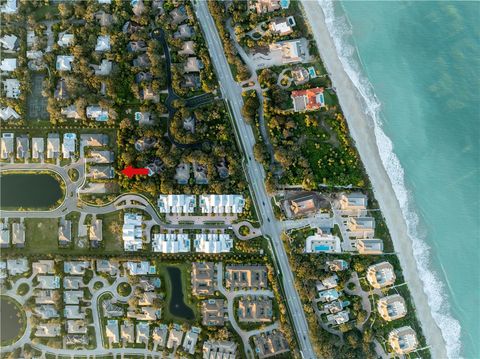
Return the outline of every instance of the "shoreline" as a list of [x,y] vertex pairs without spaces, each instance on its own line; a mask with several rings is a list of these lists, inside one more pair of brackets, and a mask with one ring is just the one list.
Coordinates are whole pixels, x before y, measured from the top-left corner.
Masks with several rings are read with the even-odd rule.
[[417,265],[413,254],[412,241],[408,235],[407,227],[404,218],[389,177],[383,165],[376,142],[375,127],[373,120],[365,112],[361,97],[357,89],[347,74],[338,56],[337,51],[326,25],[323,11],[317,0],[300,0],[316,42],[320,56],[336,90],[342,110],[345,115],[351,135],[372,185],[374,193],[390,232],[397,256],[400,262],[405,280],[406,281],[416,308],[416,314],[427,342],[434,358],[447,358],[446,345],[440,329],[434,320],[428,302],[427,296],[423,289],[423,285],[417,273]]

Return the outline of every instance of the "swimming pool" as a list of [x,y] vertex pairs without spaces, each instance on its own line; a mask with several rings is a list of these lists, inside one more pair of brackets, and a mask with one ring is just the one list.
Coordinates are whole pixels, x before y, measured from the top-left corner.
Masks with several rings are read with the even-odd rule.
[[325,245],[318,245],[314,247],[315,251],[318,252],[323,252],[330,251],[332,250],[331,246]]

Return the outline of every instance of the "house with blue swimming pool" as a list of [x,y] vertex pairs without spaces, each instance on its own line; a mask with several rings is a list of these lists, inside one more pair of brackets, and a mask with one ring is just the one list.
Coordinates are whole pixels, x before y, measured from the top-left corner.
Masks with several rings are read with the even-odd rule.
[[321,229],[318,229],[317,234],[307,237],[305,245],[305,253],[339,253],[342,251],[340,238],[331,234],[323,233]]

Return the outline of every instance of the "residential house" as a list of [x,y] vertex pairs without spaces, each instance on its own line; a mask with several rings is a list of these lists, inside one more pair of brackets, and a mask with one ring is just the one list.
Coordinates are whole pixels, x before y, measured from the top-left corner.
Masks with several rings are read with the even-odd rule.
[[288,352],[290,350],[287,342],[281,331],[275,330],[270,332],[266,332],[253,336],[253,342],[255,347],[255,351],[260,359],[266,358],[278,355],[284,353]]
[[257,296],[252,297],[244,297],[240,299],[237,313],[239,322],[271,322],[273,314],[273,309],[272,300],[269,298],[265,298]]
[[186,73],[199,72],[203,67],[203,63],[196,57],[188,57],[184,65],[183,70]]
[[23,221],[19,222],[13,222],[12,225],[12,245],[16,247],[20,247],[21,248],[25,246],[25,226]]
[[190,252],[190,239],[188,238],[188,234],[178,233],[180,234],[172,233],[165,234],[154,234],[152,241],[152,249],[154,252],[169,253],[183,253]]
[[36,159],[39,160],[43,158],[44,152],[44,138],[42,137],[35,137],[33,138],[32,139],[32,159]]
[[369,266],[367,270],[367,274],[366,276],[367,280],[372,287],[377,288],[383,288],[387,286],[393,285],[396,279],[396,276],[394,271],[394,267],[388,262],[382,262],[377,264]]
[[288,16],[290,17],[281,17],[273,19],[269,24],[269,28],[273,33],[281,36],[285,36],[291,34],[293,31],[293,27],[296,25],[295,20],[293,16]]
[[404,355],[409,353],[413,351],[417,348],[419,343],[417,338],[416,333],[410,326],[405,326],[393,330],[389,333],[388,342],[392,348],[395,353],[399,355]]
[[331,302],[338,299],[340,297],[340,293],[335,289],[330,289],[326,290],[319,292],[319,298],[321,302]]
[[325,102],[323,93],[324,89],[319,87],[309,89],[292,91],[291,96],[295,112],[312,111],[317,110],[325,106]]
[[133,61],[133,66],[135,67],[142,68],[146,68],[151,66],[151,63],[147,54],[143,54],[141,55],[140,55],[136,58]]
[[[117,305],[111,300],[104,300],[103,302],[102,300],[102,305],[104,316],[108,318],[117,317],[123,317],[124,315],[124,311],[123,307]],[[133,339],[133,334],[132,337]]]
[[76,134],[74,133],[65,133],[63,136],[62,151],[62,155],[64,159],[68,159],[72,156],[73,156],[76,150]]
[[15,259],[7,259],[6,264],[7,271],[10,276],[14,276],[29,272],[30,270],[29,265],[29,261],[25,258],[17,258]]
[[62,219],[60,224],[58,228],[58,236],[59,244],[62,246],[67,246],[71,244],[72,242],[72,232],[71,230],[72,226],[72,222],[70,220],[66,220]]
[[167,195],[160,195],[158,201],[159,213],[188,214],[194,213],[196,202],[196,195],[172,194]]
[[6,98],[10,98],[17,99],[21,93],[20,88],[20,83],[18,79],[6,79],[2,81],[4,87],[5,95]]
[[344,260],[334,260],[330,261],[327,261],[326,264],[326,269],[330,271],[335,271],[333,272],[342,271],[348,269],[348,262],[347,262]]
[[339,201],[339,205],[341,210],[346,211],[351,211],[353,210],[358,211],[362,211],[366,210],[368,203],[368,198],[365,194],[358,192],[354,192],[347,194],[341,194]]
[[130,41],[127,45],[127,51],[130,52],[143,52],[147,51],[148,47],[146,42],[142,40],[138,40],[140,41]]
[[156,268],[149,263],[151,262],[145,261],[128,261],[123,264],[124,268],[128,271],[130,276],[140,275],[155,274]]
[[360,254],[369,254],[374,255],[383,253],[383,242],[381,239],[367,238],[359,238],[361,239],[357,239],[355,245],[357,249]]
[[237,343],[230,341],[212,341],[208,340],[203,343],[203,359],[235,359],[237,356]]
[[56,61],[56,70],[59,71],[71,71],[72,69],[72,64],[74,60],[74,56],[68,55],[58,55]]
[[300,66],[293,68],[291,71],[291,76],[294,82],[297,86],[307,83],[309,81],[310,77],[308,70],[301,66]]
[[20,116],[13,108],[9,107],[3,107],[5,108],[0,108],[0,119],[3,120],[7,121],[10,120],[15,120],[20,118]]
[[[64,308],[64,317],[68,319],[73,320],[85,319],[85,314],[86,313],[82,312],[80,305],[66,305]],[[83,333],[78,333],[70,332],[68,333],[75,334],[81,334]]]
[[188,182],[190,178],[190,164],[186,163],[180,163],[176,168],[176,173],[174,177],[178,184],[185,185],[183,184],[188,184]]
[[170,12],[170,16],[172,19],[171,23],[174,25],[175,25],[179,24],[188,19],[188,17],[185,6],[182,5],[174,9]]
[[266,289],[268,285],[267,272],[267,268],[262,265],[227,265],[225,273],[226,287],[233,290],[238,289]]
[[86,271],[86,270],[90,268],[90,262],[86,261],[65,261],[64,264],[64,273],[72,275],[84,275]]
[[407,314],[407,310],[405,301],[403,297],[397,294],[393,294],[395,295],[390,295],[379,299],[377,303],[377,308],[378,312],[383,319],[387,321],[390,321],[402,318]]
[[183,337],[183,332],[178,326],[174,326],[174,328],[170,330],[170,331],[167,343],[167,348],[170,349],[179,347],[181,345]]
[[140,100],[145,101],[151,101],[155,103],[158,103],[160,99],[159,94],[154,91],[152,86],[150,83],[149,85],[144,87],[139,90],[139,96]]
[[47,320],[59,317],[59,313],[54,305],[48,304],[50,305],[44,305],[36,306],[34,310],[34,313],[39,316],[42,320]]
[[26,135],[22,135],[17,137],[16,138],[16,158],[19,159],[26,159],[30,158],[30,150],[29,139]]
[[193,262],[192,265],[191,279],[192,293],[197,296],[206,296],[213,295],[216,288],[216,284],[215,267],[214,263],[210,262]]
[[2,221],[0,221],[0,248],[8,248],[10,245],[10,231],[8,222],[6,223],[5,223]]
[[140,214],[128,213],[124,213],[124,222],[122,230],[122,235],[124,243],[124,251],[136,251],[141,250],[143,245],[143,240],[142,217]]
[[202,325],[207,326],[224,326],[226,319],[227,315],[226,302],[222,299],[209,299],[201,302]]
[[149,324],[146,322],[137,322],[136,327],[136,343],[139,344],[143,343],[148,346],[149,336]]
[[81,141],[81,145],[85,147],[100,147],[107,146],[108,144],[108,135],[104,134],[81,134],[80,137]]
[[83,299],[84,298],[84,294],[83,290],[71,290],[69,291],[64,291],[63,294],[64,304],[69,305],[79,305],[80,303]]
[[60,151],[60,142],[59,135],[57,134],[49,133],[47,137],[47,159],[55,159],[59,157]]
[[17,0],[5,0],[0,7],[0,13],[7,14],[14,14],[17,12],[18,8]]
[[135,325],[132,321],[128,320],[125,320],[122,324],[120,328],[120,333],[122,340],[123,344],[130,343],[130,344],[135,342],[135,334],[134,336],[135,329]]
[[103,58],[100,64],[101,65],[91,64],[90,65],[93,69],[96,76],[106,76],[110,74],[112,70],[113,66],[113,62],[109,60]]
[[374,234],[375,226],[375,219],[372,217],[348,217],[346,221],[347,231],[350,238],[355,238],[359,239],[364,238],[372,238]]
[[99,247],[103,239],[102,226],[102,220],[100,219],[94,219],[89,227],[88,232],[90,243],[92,248],[96,248]]
[[96,269],[97,273],[105,273],[110,275],[111,276],[116,276],[119,271],[119,265],[118,261],[113,260],[97,259],[96,260]]
[[60,277],[52,275],[38,275],[36,279],[37,279],[39,283],[38,286],[39,289],[51,290],[60,288]]
[[174,34],[173,37],[176,39],[187,39],[192,37],[194,33],[193,29],[190,25],[186,24],[181,24],[183,25],[178,26],[177,30]]
[[209,214],[238,214],[242,213],[245,205],[245,198],[241,195],[228,194],[226,195],[208,194],[200,195],[199,203],[202,213]]
[[149,72],[140,72],[135,75],[135,81],[137,84],[145,82],[149,82],[152,81],[153,77],[153,75]]
[[181,84],[181,87],[185,88],[189,88],[196,89],[200,88],[201,84],[200,76],[199,75],[194,73],[189,73],[191,74],[184,74],[183,76],[183,80]]
[[86,114],[87,118],[90,118],[95,120],[101,122],[107,121],[109,117],[108,109],[105,109],[97,105],[86,106]]
[[334,324],[339,325],[345,323],[349,321],[349,315],[347,311],[343,311],[333,314],[328,314],[327,317],[327,321]]
[[74,119],[81,119],[82,117],[78,111],[77,106],[73,104],[66,107],[62,108],[60,113],[67,118]]
[[68,47],[73,45],[74,41],[74,35],[66,32],[60,32],[58,35],[58,39],[57,44],[61,47]]
[[165,347],[167,341],[168,327],[164,324],[160,324],[160,326],[156,327],[152,330],[152,339],[154,343],[154,345],[156,345],[161,348]]
[[110,35],[101,35],[97,37],[97,42],[95,47],[95,51],[98,52],[105,52],[110,51]]
[[56,304],[60,298],[59,296],[59,292],[56,290],[38,290],[36,291],[35,292],[35,304],[37,305]]
[[39,323],[35,328],[35,334],[33,334],[37,337],[55,337],[60,336],[61,332],[61,325],[56,323]]
[[198,252],[214,254],[222,253],[226,253],[230,252],[233,247],[233,238],[231,238],[229,234],[221,233],[222,234],[210,233],[197,233],[196,238],[194,242],[195,251]]
[[89,156],[94,163],[103,164],[108,163],[112,163],[114,159],[114,154],[112,151],[106,150],[94,150],[90,151]]
[[0,43],[5,50],[10,51],[14,51],[18,50],[19,44],[18,37],[12,34],[5,34],[4,36],[0,38]]
[[3,133],[1,138],[0,141],[0,158],[4,160],[4,159],[8,159],[12,156],[14,148],[13,149],[13,144],[14,134],[12,133]]
[[98,165],[96,166],[89,166],[89,170],[87,174],[87,178],[92,178],[96,180],[101,179],[110,179],[114,178],[114,170],[112,166],[108,165]]
[[184,41],[182,45],[182,49],[178,52],[178,54],[183,56],[190,55],[195,55],[195,42],[190,40],[191,41]]
[[32,263],[32,272],[35,274],[53,274],[55,273],[54,266],[54,261],[52,260],[39,260],[37,261]]
[[200,334],[201,330],[200,328],[196,327],[192,327],[186,334],[183,343],[183,347],[186,353],[188,353],[192,355],[195,353],[195,347],[197,343],[199,334]]
[[320,202],[318,196],[314,193],[305,193],[297,196],[289,201],[289,207],[291,211],[295,216],[299,217],[309,215],[316,213],[319,209]]
[[254,0],[252,5],[253,9],[255,9],[258,15],[259,14],[264,14],[272,12],[280,9],[281,8],[280,4],[281,0]]
[[335,274],[332,275],[324,278],[319,282],[316,284],[316,288],[318,292],[325,290],[334,288],[338,286],[338,276]]
[[118,320],[109,319],[107,322],[105,330],[105,334],[110,346],[113,344],[115,344],[119,343],[119,333]]
[[63,285],[64,289],[72,290],[76,290],[80,288],[84,287],[83,278],[80,276],[65,276],[63,279]]
[[16,70],[17,66],[17,59],[15,58],[6,58],[2,60],[1,61],[0,66],[0,70],[3,72],[12,72]]

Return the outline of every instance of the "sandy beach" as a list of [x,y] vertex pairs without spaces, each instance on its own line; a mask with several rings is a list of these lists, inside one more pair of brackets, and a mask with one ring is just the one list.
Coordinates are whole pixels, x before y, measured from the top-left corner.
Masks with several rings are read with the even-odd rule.
[[313,24],[312,29],[322,59],[336,89],[342,109],[345,115],[353,138],[370,179],[373,186],[374,192],[387,223],[402,267],[404,276],[412,295],[416,308],[416,314],[421,322],[426,340],[431,349],[433,358],[447,358],[445,342],[439,328],[434,321],[422,283],[417,274],[417,268],[412,248],[412,242],[407,233],[407,227],[400,206],[396,197],[389,178],[383,166],[378,150],[375,137],[373,120],[366,114],[360,94],[346,73],[336,51],[335,46],[327,28],[322,9],[316,0],[301,0],[309,23]]

